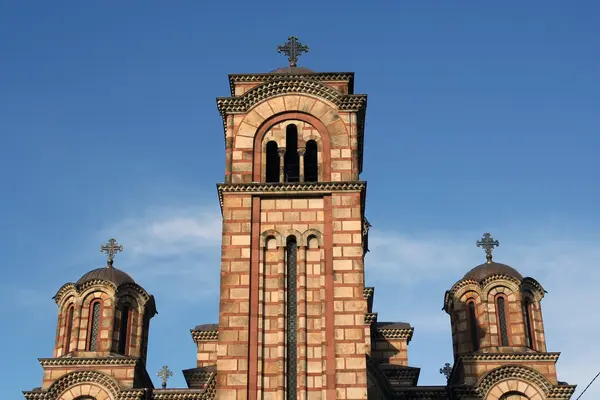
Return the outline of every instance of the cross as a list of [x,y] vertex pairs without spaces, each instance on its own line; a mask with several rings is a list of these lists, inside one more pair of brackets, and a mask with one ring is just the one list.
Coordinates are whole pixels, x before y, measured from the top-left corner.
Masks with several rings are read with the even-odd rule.
[[453,369],[449,363],[445,363],[444,367],[439,369],[440,374],[443,374],[446,378],[448,381],[450,378],[450,377],[452,370]]
[[157,374],[157,376],[161,378],[162,388],[166,388],[168,379],[172,376],[173,376],[173,372],[169,369],[167,365],[164,365],[161,369]]
[[300,55],[309,51],[309,47],[300,43],[297,37],[290,36],[285,44],[277,46],[278,53],[283,53],[288,56],[290,67],[296,67],[296,64]]
[[104,244],[100,246],[101,252],[107,253],[108,261],[108,266],[112,268],[114,258],[117,253],[123,251],[124,247],[118,243],[116,239],[112,238]]
[[499,246],[499,241],[492,238],[490,233],[484,233],[482,238],[476,242],[477,247],[481,247],[485,250],[487,263],[492,263],[492,252],[494,248]]

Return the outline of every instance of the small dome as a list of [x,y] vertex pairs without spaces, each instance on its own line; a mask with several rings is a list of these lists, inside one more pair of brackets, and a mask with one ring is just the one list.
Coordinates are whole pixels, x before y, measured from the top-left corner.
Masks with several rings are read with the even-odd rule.
[[283,67],[270,72],[276,74],[299,74],[314,73],[314,71],[304,67]]
[[116,268],[107,266],[108,267],[98,268],[90,271],[85,274],[77,281],[77,285],[80,285],[86,282],[93,280],[103,280],[108,281],[118,286],[124,283],[135,283],[134,279],[126,273]]
[[470,270],[462,279],[470,279],[478,281],[484,280],[486,278],[493,275],[500,274],[507,275],[515,278],[520,280],[524,278],[517,270],[507,265],[499,263],[494,262],[490,262],[479,265]]

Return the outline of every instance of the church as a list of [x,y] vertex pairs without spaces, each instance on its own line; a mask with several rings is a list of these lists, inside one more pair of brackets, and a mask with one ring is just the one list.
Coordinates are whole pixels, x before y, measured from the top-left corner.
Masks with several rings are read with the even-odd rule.
[[354,93],[354,72],[317,72],[297,66],[298,57],[309,50],[293,36],[277,50],[287,56],[290,65],[271,72],[229,75],[230,95],[217,98],[217,107],[222,118],[225,144],[225,180],[216,186],[222,214],[222,243],[218,321],[200,321],[190,334],[197,347],[197,363],[184,371],[187,388],[170,388],[166,383],[171,372],[165,367],[159,374],[164,385],[155,389],[146,368],[150,322],[157,310],[154,297],[128,274],[114,266],[116,254],[124,248],[113,238],[100,248],[108,257],[107,266],[89,271],[74,282],[63,284],[54,297],[59,313],[53,357],[39,359],[44,372],[41,386],[23,393],[26,400],[265,400],[288,399],[325,400],[393,399],[414,400],[569,400],[576,386],[558,380],[555,365],[561,353],[547,351],[541,305],[546,292],[539,282],[493,259],[493,250],[499,243],[487,232],[475,243],[484,250],[485,261],[471,269],[465,265],[465,276],[439,295],[451,326],[454,361],[441,370],[448,384],[437,386],[419,386],[420,367],[411,365],[407,350],[415,329],[407,322],[381,322],[374,306],[375,289],[365,285],[365,261],[368,250],[369,223],[365,216],[366,182],[359,179],[362,173],[367,95]]

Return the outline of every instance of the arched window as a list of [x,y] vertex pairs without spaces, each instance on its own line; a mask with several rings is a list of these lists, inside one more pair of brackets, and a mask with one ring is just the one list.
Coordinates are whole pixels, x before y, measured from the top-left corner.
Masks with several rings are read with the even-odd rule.
[[124,306],[121,311],[120,321],[119,322],[119,334],[118,349],[118,353],[126,355],[127,348],[128,338],[130,310],[128,306]]
[[279,182],[280,168],[280,161],[278,151],[278,144],[274,141],[269,141],[266,146],[266,183],[274,183]]
[[496,306],[498,325],[498,330],[500,346],[509,346],[509,340],[507,319],[506,310],[506,300],[504,296],[498,296],[496,299]]
[[309,140],[306,144],[306,149],[304,157],[304,176],[306,182],[318,182],[318,166],[317,147],[317,143],[313,140]]
[[72,304],[68,307],[67,312],[65,328],[65,330],[64,354],[65,354],[69,353],[70,349],[71,336],[71,332],[73,328],[74,310],[74,305]]
[[476,313],[475,302],[472,300],[467,303],[468,319],[468,323],[473,351],[475,352],[479,350],[479,328]]
[[299,182],[299,166],[298,143],[298,133],[296,125],[291,124],[286,127],[286,150],[284,158],[285,172],[285,182]]
[[143,318],[143,324],[141,341],[140,346],[140,354],[145,363],[146,360],[147,352],[147,348],[149,329],[150,318],[148,316],[148,312],[149,311],[145,310]]
[[287,269],[287,299],[286,303],[287,319],[287,355],[286,359],[287,395],[287,399],[296,399],[297,395],[297,301],[297,243],[295,237],[288,238],[286,249]]
[[533,329],[532,312],[533,303],[532,303],[531,299],[527,298],[524,303],[523,310],[523,315],[525,327],[526,342],[526,346],[534,350],[535,350],[535,345]]
[[101,324],[101,305],[100,301],[95,301],[90,305],[90,309],[89,318],[90,318],[88,332],[88,351],[97,351],[98,337],[99,331]]

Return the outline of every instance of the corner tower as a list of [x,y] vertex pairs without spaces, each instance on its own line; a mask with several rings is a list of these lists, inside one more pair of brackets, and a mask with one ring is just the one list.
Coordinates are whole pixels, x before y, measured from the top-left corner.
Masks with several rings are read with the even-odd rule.
[[[289,57],[290,65],[270,73],[229,75],[231,97],[216,99],[224,123],[226,150],[225,183],[217,185],[223,218],[220,308],[217,351],[217,397],[221,399],[296,398],[321,399],[365,399],[367,390],[364,319],[368,303],[363,295],[366,222],[364,215],[366,184],[358,179],[361,172],[366,95],[354,94],[353,73],[318,73],[296,66],[297,56],[309,49],[290,36],[288,43],[278,49]],[[212,357],[199,354],[199,359]]]
[[485,248],[486,262],[473,268],[444,295],[444,310],[450,315],[451,321],[454,358],[454,366],[449,375],[448,385],[465,398],[481,398],[487,400],[501,400],[524,399],[533,400],[556,399],[569,400],[576,387],[559,381],[555,365],[561,353],[547,351],[542,315],[541,302],[546,292],[538,281],[529,277],[523,277],[515,268],[492,261],[492,249],[500,244],[486,232],[476,246]]
[[26,400],[65,400],[80,399],[113,400],[118,398],[143,399],[153,386],[145,368],[150,320],[157,312],[153,296],[149,294],[126,273],[113,266],[114,256],[124,248],[113,238],[100,248],[109,255],[107,265],[87,272],[76,282],[67,283],[60,288],[54,297],[59,312],[53,357],[39,359],[44,371],[42,386],[24,393]]

